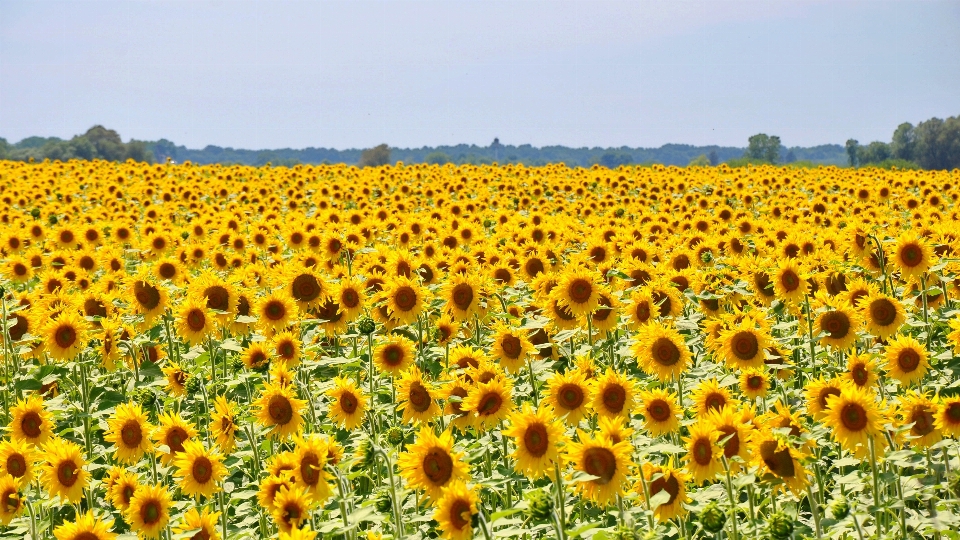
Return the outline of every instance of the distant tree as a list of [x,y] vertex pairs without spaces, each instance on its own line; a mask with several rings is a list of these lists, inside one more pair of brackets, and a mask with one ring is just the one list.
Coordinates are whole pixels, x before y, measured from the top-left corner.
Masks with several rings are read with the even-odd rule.
[[894,158],[910,161],[914,161],[914,156],[916,144],[916,135],[913,124],[906,122],[899,125],[894,132],[890,146],[891,153]]
[[633,162],[633,158],[629,153],[623,152],[607,152],[601,155],[597,163],[609,169],[614,169],[622,165],[626,165]]
[[856,167],[858,164],[858,150],[859,144],[857,140],[853,139],[848,139],[845,144],[845,148],[848,156],[849,164],[852,167]]
[[715,166],[719,164],[719,158],[717,153],[716,150],[711,150],[709,154],[708,153],[708,158],[710,166]]
[[780,154],[782,146],[779,136],[771,136],[761,133],[750,137],[748,140],[748,147],[744,156],[750,159],[765,161],[771,163],[777,163],[780,159]]
[[708,155],[702,154],[693,159],[688,163],[688,167],[706,167],[712,165]]
[[10,151],[10,146],[8,142],[5,138],[0,137],[0,160],[7,159]]
[[498,137],[495,137],[492,143],[491,142],[490,148],[494,154],[494,161],[499,161],[499,152],[503,146],[500,142]]
[[951,117],[946,120],[935,118],[922,122],[915,128],[916,137],[915,160],[919,165],[925,169],[946,170],[960,167],[960,117]]
[[390,147],[386,144],[381,144],[373,148],[364,150],[361,154],[358,164],[360,167],[377,166],[382,166],[390,163]]
[[425,156],[424,161],[425,163],[435,165],[443,165],[447,163],[451,162],[451,157],[445,153],[440,151],[435,151]]
[[890,147],[886,143],[875,141],[866,146],[859,146],[857,150],[857,161],[860,166],[878,163],[888,160],[891,156]]
[[784,160],[785,163],[793,163],[797,161],[797,159],[793,149],[790,149],[787,154]]

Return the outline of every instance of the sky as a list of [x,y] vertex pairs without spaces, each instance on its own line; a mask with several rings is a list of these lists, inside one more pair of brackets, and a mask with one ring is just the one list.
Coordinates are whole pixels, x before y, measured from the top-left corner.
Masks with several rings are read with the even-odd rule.
[[210,145],[250,149],[319,147],[364,148],[383,143],[398,147],[491,143],[604,147],[658,147],[667,143],[742,146],[757,132],[779,135],[786,147],[889,139],[898,124],[960,115],[960,2],[953,0],[775,0],[559,1],[426,0],[270,1],[0,0],[0,136],[12,142],[34,135],[68,138],[98,123],[118,131],[124,139],[167,139],[194,149]]

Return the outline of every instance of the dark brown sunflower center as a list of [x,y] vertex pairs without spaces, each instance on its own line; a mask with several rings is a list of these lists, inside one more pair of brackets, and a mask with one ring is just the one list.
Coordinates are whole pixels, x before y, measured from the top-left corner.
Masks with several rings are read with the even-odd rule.
[[268,405],[268,413],[272,421],[278,425],[285,425],[291,421],[293,417],[293,409],[288,399],[284,396],[276,395],[271,398]]
[[186,321],[188,326],[192,331],[197,332],[202,331],[206,325],[206,318],[202,310],[198,309],[193,309],[187,314]]
[[545,271],[544,263],[539,259],[533,258],[525,262],[524,269],[528,276],[535,277]]
[[638,322],[643,323],[649,320],[651,313],[650,304],[646,301],[639,301],[634,310],[635,316]]
[[498,412],[501,408],[503,404],[503,398],[498,392],[488,392],[479,401],[476,412],[482,416],[489,416]]
[[821,329],[827,333],[831,339],[842,339],[847,336],[851,328],[851,322],[849,318],[845,313],[838,311],[831,311],[823,316],[821,323]]
[[897,362],[901,370],[907,373],[912,372],[917,369],[921,361],[921,357],[919,352],[911,348],[901,350],[897,358]]
[[615,456],[611,450],[603,447],[592,447],[585,450],[582,463],[583,463],[584,471],[591,475],[598,477],[592,481],[600,485],[606,485],[612,480],[617,471],[617,465]]
[[568,285],[568,293],[571,301],[578,304],[582,304],[589,301],[593,292],[593,285],[589,280],[581,278],[576,278]]
[[651,483],[649,488],[651,497],[656,495],[663,491],[666,491],[670,497],[664,505],[670,505],[675,501],[680,491],[680,485],[676,477],[672,474],[668,477],[664,477],[662,476]]
[[145,526],[150,526],[159,522],[162,514],[161,503],[155,500],[149,500],[141,506],[141,519]]
[[135,448],[139,446],[143,439],[142,428],[137,420],[129,420],[122,425],[120,433],[122,442],[127,448]]
[[315,485],[319,482],[321,469],[319,457],[315,452],[310,452],[303,457],[300,461],[300,472],[304,483],[311,486]]
[[57,468],[57,479],[60,484],[68,488],[72,487],[77,482],[79,475],[77,464],[71,460],[60,462]]
[[665,317],[671,314],[672,306],[672,302],[668,294],[659,291],[655,291],[651,293],[651,297],[654,303],[658,306],[659,312],[658,311],[660,317]]
[[758,340],[755,334],[749,331],[740,331],[735,334],[732,339],[732,351],[737,358],[743,361],[753,360],[760,351]]
[[546,427],[540,423],[533,423],[528,426],[523,436],[524,446],[528,453],[537,458],[543,456],[547,451],[549,442]]
[[27,466],[25,456],[19,453],[14,453],[7,458],[6,467],[7,472],[14,478],[21,478],[26,472]]
[[413,288],[409,286],[402,286],[396,290],[394,294],[394,301],[399,311],[408,311],[412,310],[416,307],[417,299],[417,295]]
[[720,432],[719,440],[723,440],[728,437],[730,437],[724,445],[724,456],[729,459],[740,452],[740,442],[738,430],[731,426],[718,426],[716,430]]
[[505,335],[501,341],[501,347],[505,356],[510,359],[514,360],[518,358],[522,352],[522,343],[520,339],[512,335]]
[[28,269],[26,265],[22,263],[18,262],[13,264],[13,271],[15,275],[19,277],[27,275]]
[[582,405],[584,400],[584,393],[582,388],[576,384],[568,383],[561,386],[557,393],[557,400],[559,405],[563,408],[568,410],[572,410],[576,409]]
[[650,402],[647,407],[647,412],[654,421],[659,422],[664,422],[670,419],[671,415],[671,410],[669,405],[665,400],[657,398]]
[[512,276],[511,272],[507,269],[501,267],[496,269],[493,275],[494,279],[502,283],[508,283],[512,280]]
[[77,339],[77,333],[75,327],[68,325],[61,326],[55,331],[54,338],[58,347],[65,349],[69,348],[74,345]]
[[911,268],[918,266],[923,262],[923,251],[921,247],[913,242],[904,246],[900,251],[900,256],[904,265]]
[[911,434],[922,437],[932,432],[935,429],[933,412],[927,406],[921,406],[914,409],[909,420],[910,422],[914,422],[914,425],[911,429]]
[[292,281],[292,294],[297,301],[304,302],[312,302],[320,296],[321,288],[319,283],[315,276],[308,274],[300,274]]
[[146,310],[151,310],[157,307],[161,300],[161,296],[159,290],[152,285],[144,281],[137,281],[134,285],[134,295],[138,303]]
[[0,494],[0,505],[2,505],[3,514],[14,515],[20,510],[21,498],[15,489],[11,489]]
[[341,302],[346,308],[351,309],[357,307],[359,304],[359,296],[356,290],[350,289],[344,289],[340,296]]
[[833,387],[826,387],[821,390],[819,394],[818,399],[819,406],[823,409],[827,408],[829,397],[832,396],[840,396],[840,389]]
[[183,443],[187,440],[188,436],[187,432],[182,428],[178,427],[174,427],[169,431],[165,442],[170,449],[172,454],[178,453],[184,451]]
[[555,300],[553,304],[553,311],[557,318],[564,321],[572,321],[576,319],[570,311],[565,307],[561,305]]
[[800,279],[798,275],[791,270],[787,269],[781,273],[780,278],[781,284],[787,293],[797,290],[800,285]]
[[883,327],[888,326],[894,323],[896,318],[896,311],[895,307],[891,301],[885,298],[880,298],[870,302],[869,309],[870,316],[874,324]]
[[856,364],[851,370],[851,375],[854,382],[857,386],[864,386],[868,382],[869,378],[869,373],[864,364]]
[[626,391],[621,385],[609,385],[604,388],[601,395],[604,406],[609,412],[616,414],[620,413],[624,408],[626,401]]
[[462,416],[467,413],[462,409],[462,399],[466,397],[468,393],[466,389],[460,387],[456,387],[450,391],[450,395],[460,398],[460,401],[449,401],[450,406],[453,411],[458,415]]
[[192,476],[197,483],[202,484],[209,482],[213,474],[213,467],[211,462],[206,456],[199,456],[194,461],[191,471]]
[[289,340],[285,340],[277,344],[276,351],[279,356],[285,360],[290,360],[294,358],[296,351],[295,344]]
[[264,306],[264,315],[269,319],[273,321],[278,321],[283,319],[286,315],[286,308],[282,302],[278,300],[271,300]]
[[952,422],[956,423],[960,423],[960,402],[950,402],[945,408],[945,413],[947,418]]
[[654,361],[660,365],[667,367],[677,364],[681,358],[680,350],[672,340],[666,337],[660,337],[652,345],[651,350]]
[[404,359],[404,351],[401,346],[394,344],[390,344],[385,347],[383,354],[384,363],[391,367],[400,365]]
[[207,300],[206,306],[207,308],[225,312],[229,310],[229,293],[225,287],[218,285],[210,286],[203,292]]
[[424,385],[417,381],[414,381],[410,386],[408,393],[408,400],[414,410],[419,413],[423,413],[429,409],[432,401],[429,392]]
[[465,499],[458,498],[451,504],[448,519],[456,530],[462,530],[468,527],[471,523],[472,514],[469,501]]
[[769,276],[765,273],[756,273],[753,280],[757,292],[769,298],[775,295]]
[[350,415],[355,412],[359,404],[357,397],[353,393],[345,391],[341,395],[339,399],[339,405],[345,414]]
[[34,439],[41,436],[42,432],[41,428],[42,424],[42,419],[39,413],[32,411],[30,411],[23,415],[21,422],[21,429],[26,436],[31,439]]
[[751,375],[746,378],[747,386],[750,390],[757,391],[763,389],[765,381],[764,377],[757,375]]
[[772,474],[781,478],[793,478],[796,472],[792,456],[787,448],[779,449],[777,441],[766,441],[760,444],[760,450],[761,458]]
[[842,407],[840,415],[841,421],[846,428],[851,431],[858,432],[866,428],[868,420],[866,410],[860,405],[856,403],[847,403]]
[[713,450],[711,441],[707,438],[700,437],[695,441],[691,449],[694,460],[699,466],[707,466],[713,461]]
[[164,262],[159,265],[158,272],[161,277],[165,279],[171,279],[175,277],[177,273],[176,268],[174,264],[168,262]]
[[422,462],[423,470],[425,475],[432,484],[436,486],[443,486],[450,480],[453,470],[453,461],[449,454],[444,450],[440,448],[434,448],[427,453]]
[[704,401],[705,408],[709,410],[710,409],[719,410],[726,406],[727,402],[725,395],[719,392],[710,392],[706,397]]

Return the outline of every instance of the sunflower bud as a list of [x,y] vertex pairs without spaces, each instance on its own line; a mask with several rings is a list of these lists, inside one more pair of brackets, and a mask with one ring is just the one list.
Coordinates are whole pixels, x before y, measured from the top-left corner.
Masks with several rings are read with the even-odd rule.
[[391,511],[392,507],[392,501],[389,494],[385,490],[378,493],[374,503],[376,508],[378,512],[382,513],[386,513]]
[[525,496],[528,503],[527,515],[532,521],[537,522],[549,521],[552,517],[553,507],[553,498],[541,489],[537,489],[529,492]]
[[634,530],[634,528],[626,524],[621,524],[617,529],[613,537],[617,540],[641,540],[643,537],[641,533],[637,530]]
[[140,404],[147,409],[153,409],[157,403],[157,397],[152,391],[146,388],[141,388],[136,391],[134,395],[134,401]]
[[195,395],[201,393],[201,388],[202,382],[199,377],[193,376],[188,373],[184,373],[187,377],[185,388],[187,393],[191,395]]
[[372,319],[368,317],[364,317],[357,322],[357,328],[360,333],[365,335],[369,335],[373,333],[376,329],[376,323]]
[[31,217],[35,218],[33,219],[37,219],[41,216],[41,211],[37,208],[33,208],[30,212]]
[[386,433],[386,437],[388,442],[392,445],[397,446],[404,442],[404,434],[402,428],[395,426],[388,428]]
[[716,501],[712,501],[700,512],[700,523],[704,530],[715,535],[724,528],[726,521],[726,515],[720,508]]
[[794,529],[794,521],[783,512],[777,512],[771,516],[767,524],[767,532],[773,540],[785,540],[791,537]]
[[51,225],[55,225],[58,223],[58,219],[57,215],[51,213],[48,217],[48,221]]
[[849,514],[850,506],[845,496],[841,495],[830,503],[828,510],[831,517],[838,521],[844,519]]
[[245,367],[242,360],[239,356],[236,356],[231,359],[231,366],[233,371],[236,372],[242,371]]
[[188,231],[183,231],[181,234],[181,238],[184,240],[186,240],[188,239],[190,235]]

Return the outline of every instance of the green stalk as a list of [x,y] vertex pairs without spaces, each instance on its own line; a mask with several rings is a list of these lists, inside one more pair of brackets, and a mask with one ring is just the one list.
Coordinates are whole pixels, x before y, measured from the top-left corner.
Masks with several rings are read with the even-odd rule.
[[722,462],[724,467],[726,480],[725,483],[727,493],[730,506],[732,529],[732,533],[730,537],[734,540],[738,540],[739,536],[737,522],[738,518],[737,513],[737,505],[733,495],[732,484],[729,466],[728,462],[725,456],[722,456]]
[[875,527],[879,536],[880,525],[882,514],[880,503],[879,474],[877,467],[875,445],[873,435],[868,438],[868,445],[871,464],[871,468],[873,483],[873,493],[875,509]]
[[814,497],[811,485],[807,483],[807,495],[814,521],[816,535],[818,539],[822,539],[822,532],[821,528],[818,504]]
[[566,536],[565,529],[566,525],[565,508],[565,494],[561,472],[558,464],[555,464],[555,483],[557,499],[557,515],[560,540],[565,540]]

